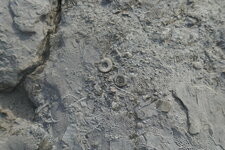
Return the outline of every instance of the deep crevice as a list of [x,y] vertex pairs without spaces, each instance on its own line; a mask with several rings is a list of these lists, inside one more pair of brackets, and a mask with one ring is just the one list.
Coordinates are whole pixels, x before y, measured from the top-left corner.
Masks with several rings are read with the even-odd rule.
[[51,44],[50,46],[50,41],[51,35],[57,33],[58,27],[59,22],[60,24],[61,18],[61,14],[62,0],[58,0],[56,8],[53,8],[49,13],[49,14],[53,13],[54,14],[53,23],[53,28],[48,30],[47,34],[40,44],[39,52],[38,52],[39,57],[39,61],[31,66],[30,66],[24,70],[19,73],[22,77],[19,82],[10,92],[12,92],[16,90],[24,81],[27,77],[29,75],[33,73],[39,67],[45,64],[49,58],[50,54]]
[[[1,94],[6,95],[12,95],[16,93],[18,93],[18,91],[24,90],[24,97],[26,94],[26,96],[29,100],[31,102],[30,105],[32,107],[32,111],[36,109],[25,90],[23,84],[27,77],[35,72],[40,66],[44,66],[48,60],[50,55],[50,51],[51,47],[50,42],[51,35],[57,33],[58,27],[59,22],[60,24],[61,16],[61,10],[62,0],[57,0],[57,6],[53,6],[52,10],[49,13],[50,17],[51,15],[53,16],[50,26],[52,26],[53,27],[49,29],[46,35],[42,41],[41,41],[38,53],[37,52],[38,60],[38,61],[27,68],[23,70],[19,73],[19,76],[21,76],[21,78],[17,84],[16,86],[10,88],[6,91],[0,91]],[[21,114],[20,116],[20,112],[18,113],[19,117],[25,118]],[[13,112],[16,114],[19,112]]]

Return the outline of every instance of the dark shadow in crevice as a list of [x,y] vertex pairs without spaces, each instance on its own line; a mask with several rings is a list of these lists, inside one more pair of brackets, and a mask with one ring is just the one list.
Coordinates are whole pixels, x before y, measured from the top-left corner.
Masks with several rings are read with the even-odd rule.
[[113,0],[102,0],[101,3],[102,6],[106,6],[113,2]]

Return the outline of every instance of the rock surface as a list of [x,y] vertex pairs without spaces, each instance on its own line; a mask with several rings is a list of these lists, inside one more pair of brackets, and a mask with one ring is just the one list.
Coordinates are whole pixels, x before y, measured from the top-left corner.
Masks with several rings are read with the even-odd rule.
[[179,1],[175,0],[65,0],[2,0],[0,4],[0,105],[0,145],[6,150],[26,149],[49,150],[160,150],[225,150],[225,145],[225,44],[225,0],[183,0]]

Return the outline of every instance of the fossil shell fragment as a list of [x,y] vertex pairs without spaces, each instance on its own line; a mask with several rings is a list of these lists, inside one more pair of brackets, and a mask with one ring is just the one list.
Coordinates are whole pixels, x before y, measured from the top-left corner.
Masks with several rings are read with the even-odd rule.
[[110,72],[113,66],[113,64],[110,58],[104,58],[99,62],[98,67],[99,71],[105,73],[109,72],[109,70]]

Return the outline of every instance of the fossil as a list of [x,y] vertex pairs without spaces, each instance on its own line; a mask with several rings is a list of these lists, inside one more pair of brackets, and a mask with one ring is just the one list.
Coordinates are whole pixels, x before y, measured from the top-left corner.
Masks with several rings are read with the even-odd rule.
[[121,75],[117,75],[114,80],[116,86],[121,87],[123,87],[127,85],[127,80],[125,76]]
[[103,58],[99,63],[98,67],[99,71],[104,72],[102,73],[107,73],[107,72],[111,71],[112,67],[113,67],[113,63],[112,63],[111,59],[107,58]]

